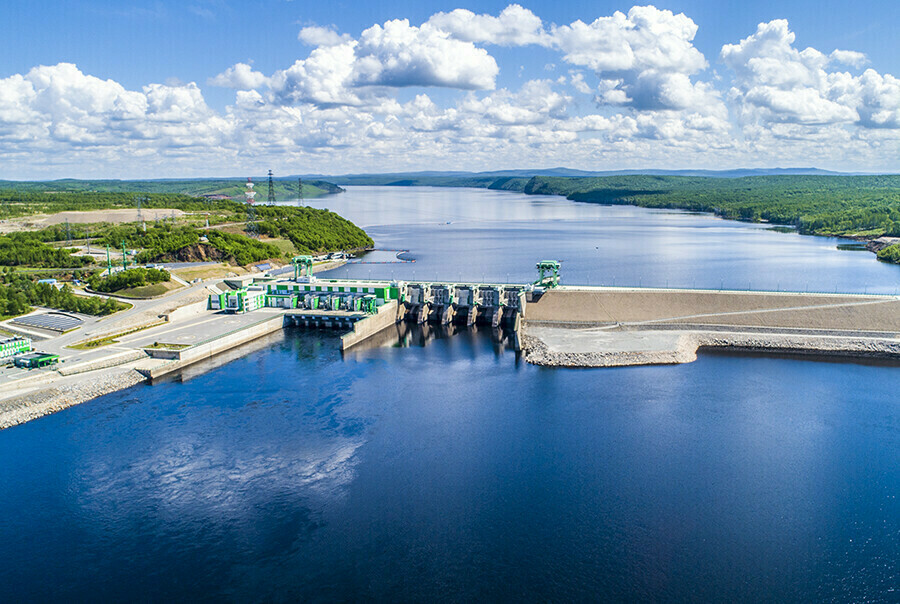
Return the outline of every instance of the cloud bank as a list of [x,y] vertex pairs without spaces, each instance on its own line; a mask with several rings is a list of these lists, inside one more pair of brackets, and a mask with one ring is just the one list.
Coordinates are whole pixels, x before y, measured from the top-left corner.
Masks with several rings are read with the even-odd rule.
[[[418,25],[401,18],[370,26],[356,35],[317,25],[304,26],[298,33],[298,58],[270,74],[241,61],[209,76],[204,85],[233,90],[233,102],[213,110],[197,83],[173,85],[149,83],[137,91],[84,72],[71,62],[38,67],[0,79],[0,149],[6,178],[114,175],[140,177],[236,173],[264,166],[283,166],[282,172],[394,171],[404,169],[480,169],[557,165],[594,169],[633,167],[731,167],[745,165],[806,165],[855,170],[900,171],[900,79],[872,68],[863,54],[852,50],[801,48],[787,21],[779,19],[760,24],[743,39],[722,44],[718,56],[707,57],[693,44],[700,26],[687,15],[645,6],[566,24],[548,24],[527,8],[513,3],[495,16],[462,9],[440,12]],[[492,52],[523,47],[546,58],[532,75],[517,64],[501,64]]]

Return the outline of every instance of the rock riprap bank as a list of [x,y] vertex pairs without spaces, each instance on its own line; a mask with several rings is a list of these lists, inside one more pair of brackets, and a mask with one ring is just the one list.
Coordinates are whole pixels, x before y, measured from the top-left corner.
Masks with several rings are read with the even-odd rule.
[[25,394],[0,402],[0,429],[8,428],[50,414],[104,395],[124,389],[146,381],[146,378],[137,371],[129,368],[119,368],[105,371],[102,375],[91,375],[90,379],[86,378]]
[[526,360],[534,364],[550,366],[593,367],[683,363],[695,360],[698,351],[707,348],[743,351],[900,359],[900,300],[895,296],[880,296],[770,292],[726,292],[703,290],[685,290],[569,287],[551,290],[525,306],[522,347]]

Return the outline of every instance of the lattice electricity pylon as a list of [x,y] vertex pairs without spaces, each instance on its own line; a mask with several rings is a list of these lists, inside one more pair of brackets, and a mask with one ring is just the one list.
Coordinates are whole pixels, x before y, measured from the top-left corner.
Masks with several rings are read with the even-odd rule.
[[258,227],[256,223],[256,214],[254,204],[254,200],[256,193],[253,189],[254,185],[251,178],[247,178],[246,189],[244,194],[247,202],[247,225],[246,230],[249,236],[254,238],[258,238]]
[[274,189],[273,177],[273,173],[271,169],[268,172],[268,189],[267,202],[272,203],[276,201]]
[[137,207],[137,220],[141,225],[142,230],[146,233],[146,225],[142,213],[142,202],[149,201],[149,198],[138,196],[135,199]]
[[249,236],[253,238],[258,238],[259,235],[255,207],[253,201],[249,199],[247,206],[247,226],[246,230]]
[[302,205],[303,200],[303,196],[302,179],[298,177],[298,199],[301,205]]

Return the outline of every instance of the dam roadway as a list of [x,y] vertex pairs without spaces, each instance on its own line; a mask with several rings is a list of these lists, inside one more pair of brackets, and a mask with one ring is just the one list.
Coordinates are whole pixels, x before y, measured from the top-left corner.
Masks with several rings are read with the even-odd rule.
[[886,358],[900,358],[900,297],[884,295],[828,294],[776,292],[584,287],[558,287],[528,302],[524,312],[522,347],[527,361],[542,365],[593,367],[691,362],[699,349],[711,348],[738,351]]

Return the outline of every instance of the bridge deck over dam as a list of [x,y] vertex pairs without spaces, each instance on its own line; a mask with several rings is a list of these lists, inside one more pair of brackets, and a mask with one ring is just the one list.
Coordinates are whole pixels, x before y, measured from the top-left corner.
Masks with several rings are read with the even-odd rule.
[[526,359],[537,364],[576,366],[605,366],[687,362],[694,359],[699,349],[716,347],[724,349],[866,357],[900,358],[900,297],[875,295],[622,288],[560,287],[549,291],[527,303],[524,314],[523,339]]

